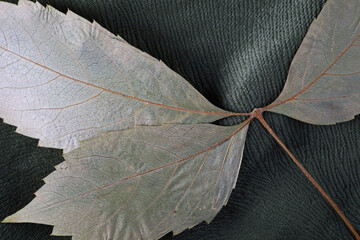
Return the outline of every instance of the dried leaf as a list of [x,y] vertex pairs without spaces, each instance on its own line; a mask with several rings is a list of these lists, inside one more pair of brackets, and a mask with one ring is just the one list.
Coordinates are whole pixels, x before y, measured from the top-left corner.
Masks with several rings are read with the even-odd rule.
[[[0,114],[9,123],[19,126],[18,131],[29,136],[39,138],[42,145],[62,148],[66,151],[77,148],[65,155],[66,161],[56,167],[56,171],[44,179],[46,184],[36,193],[36,198],[22,210],[7,218],[3,222],[31,222],[55,225],[53,235],[71,235],[75,239],[156,239],[171,231],[176,234],[205,220],[209,223],[227,201],[235,185],[240,166],[248,124],[257,117],[260,121],[341,217],[356,239],[360,237],[342,212],[278,137],[262,117],[262,111],[267,110],[284,114],[310,123],[327,124],[348,120],[360,112],[356,100],[358,85],[354,76],[358,75],[358,59],[360,4],[354,0],[345,2],[329,0],[318,20],[313,23],[292,65],[287,83],[280,97],[271,105],[246,114],[226,112],[213,106],[183,79],[160,62],[132,47],[119,37],[114,36],[95,23],[91,24],[71,12],[65,15],[50,7],[44,8],[38,3],[20,1],[19,6],[0,3],[1,18],[0,53],[0,75],[3,79],[0,84]],[[227,127],[195,123],[212,121],[230,115],[251,115],[242,125]],[[135,125],[164,125],[139,127]],[[338,77],[337,82],[331,77]],[[178,125],[164,123],[181,123]]]
[[333,124],[353,119],[355,115],[360,114],[360,86],[359,82],[360,72],[360,5],[359,0],[350,0],[346,1],[332,0],[328,0],[318,18],[311,25],[301,45],[292,62],[284,89],[275,102],[270,105],[270,111],[283,114],[302,121],[314,124]]
[[131,46],[121,38],[110,33],[95,22],[91,23],[70,11],[66,15],[49,6],[45,8],[39,3],[21,0],[17,5],[0,2],[0,115],[5,122],[18,127],[17,132],[40,140],[39,146],[62,148],[66,152],[77,147],[80,141],[99,135],[99,133],[130,128],[136,125],[160,125],[164,123],[209,123],[231,114],[212,105],[182,77],[171,70],[162,62]]
[[209,223],[227,201],[238,177],[248,124],[229,127],[203,124],[201,125],[172,125],[156,127],[138,127],[134,129],[114,132],[83,142],[81,147],[65,155],[66,161],[57,166],[55,171],[43,180],[47,183],[36,194],[36,198],[27,206],[15,214],[7,218],[4,222],[31,222],[55,225],[53,235],[72,235],[74,240],[105,239],[157,239],[171,231],[176,234],[205,220]]

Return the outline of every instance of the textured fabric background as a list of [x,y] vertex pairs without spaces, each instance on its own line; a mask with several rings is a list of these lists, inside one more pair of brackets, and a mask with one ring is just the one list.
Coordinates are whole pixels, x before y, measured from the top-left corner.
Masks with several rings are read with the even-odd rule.
[[[47,3],[62,11],[69,9],[90,20],[94,19],[113,33],[118,34],[132,44],[164,62],[194,85],[205,97],[218,106],[231,111],[249,112],[256,107],[261,107],[271,103],[282,90],[290,63],[310,24],[320,11],[326,0],[224,0],[220,1],[198,0],[194,1],[134,0],[44,0],[40,3]],[[236,187],[227,205],[220,212],[210,225],[204,223],[173,238],[181,240],[199,239],[263,239],[353,239],[347,228],[330,206],[301,173],[284,152],[258,122],[254,120],[248,133],[243,162]],[[332,126],[313,126],[279,115],[265,113],[265,118],[290,149],[324,188],[360,232],[360,140],[360,119]],[[14,133],[15,127],[0,123],[0,220],[22,208],[34,197],[33,193],[44,184],[41,179],[53,171],[53,166],[63,161],[60,150],[37,148],[37,141]],[[32,224],[0,224],[0,240],[16,240],[71,239],[62,237],[49,237],[52,227]],[[226,125],[240,122],[242,118],[231,118],[218,123]],[[172,233],[163,238],[172,240]]]

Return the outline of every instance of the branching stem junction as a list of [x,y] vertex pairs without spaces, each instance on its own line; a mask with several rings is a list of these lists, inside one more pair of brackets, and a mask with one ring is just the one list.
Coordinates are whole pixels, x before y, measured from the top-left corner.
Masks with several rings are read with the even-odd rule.
[[250,119],[252,119],[257,118],[265,128],[272,136],[285,151],[290,157],[293,161],[308,179],[330,204],[337,213],[342,219],[353,235],[355,236],[356,240],[360,240],[360,237],[350,222],[337,205],[323,189],[317,182],[304,167],[295,157],[270,127],[265,120],[262,115],[262,112],[266,109],[260,108],[256,108],[250,115]]

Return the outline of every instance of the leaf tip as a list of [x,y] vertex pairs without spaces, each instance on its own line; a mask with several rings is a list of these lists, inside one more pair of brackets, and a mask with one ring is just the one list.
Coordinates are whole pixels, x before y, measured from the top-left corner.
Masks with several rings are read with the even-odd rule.
[[5,219],[0,222],[2,223],[13,223],[18,222],[16,217],[15,217],[12,215],[9,216],[5,218]]

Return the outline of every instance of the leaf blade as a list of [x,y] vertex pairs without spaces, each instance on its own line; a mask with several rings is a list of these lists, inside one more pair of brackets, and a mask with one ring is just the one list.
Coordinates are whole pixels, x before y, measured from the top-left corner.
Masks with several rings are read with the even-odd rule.
[[1,15],[0,54],[1,79],[0,84],[0,115],[6,123],[18,126],[18,132],[31,137],[40,138],[40,146],[63,148],[68,151],[78,146],[79,141],[96,136],[101,132],[131,128],[135,125],[160,125],[164,123],[208,123],[233,114],[215,107],[179,75],[172,71],[163,63],[133,47],[118,36],[113,35],[95,22],[91,23],[70,11],[65,15],[49,6],[45,8],[40,4],[22,0],[17,5],[2,2],[0,6]]
[[216,214],[227,201],[232,190],[235,186],[240,166],[248,125],[246,121],[242,126],[224,127],[212,125],[173,125],[157,127],[143,127],[107,134],[99,138],[86,141],[83,146],[67,154],[66,161],[56,167],[56,171],[43,180],[47,183],[36,193],[37,197],[26,207],[14,215],[7,218],[4,222],[15,222],[26,221],[55,225],[53,235],[73,235],[74,239],[97,239],[107,237],[114,239],[156,239],[170,231],[178,233],[205,220],[210,222]]
[[290,68],[288,77],[283,90],[278,98],[266,108],[270,111],[286,115],[299,120],[313,124],[333,124],[353,119],[355,115],[360,113],[359,95],[360,89],[358,81],[358,75],[360,72],[360,65],[358,60],[360,56],[360,49],[356,47],[360,40],[360,5],[358,1],[344,1],[330,0],[325,5],[318,18],[311,25],[299,49],[294,58]]

